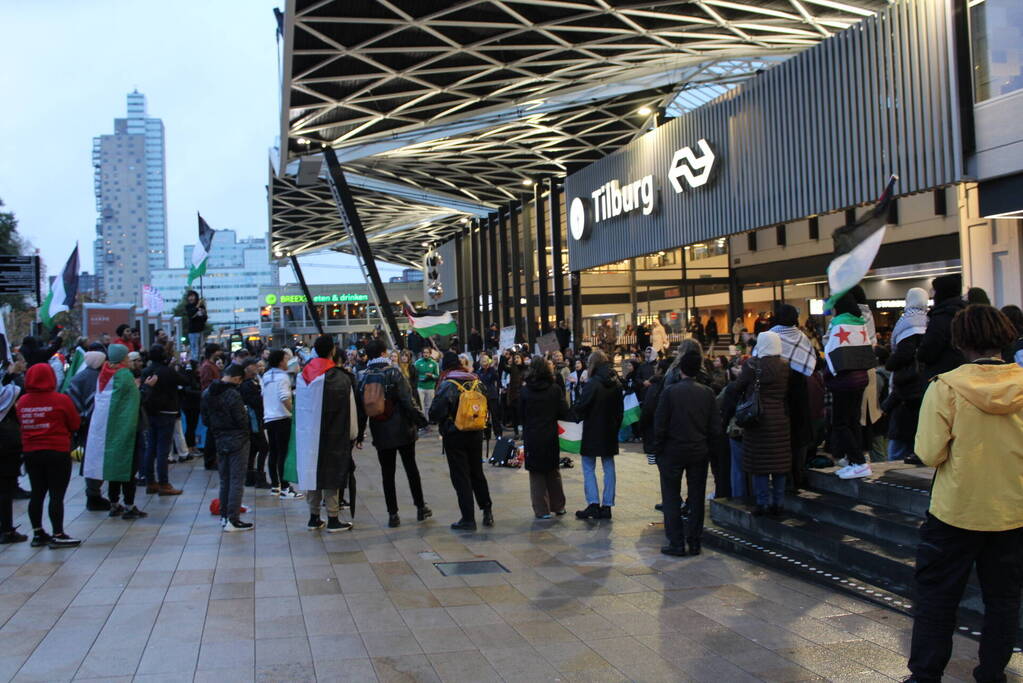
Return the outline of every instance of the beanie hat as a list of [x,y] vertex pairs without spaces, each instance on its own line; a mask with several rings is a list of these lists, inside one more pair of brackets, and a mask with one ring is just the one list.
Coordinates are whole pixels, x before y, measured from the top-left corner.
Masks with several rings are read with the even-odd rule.
[[915,287],[908,290],[906,296],[905,300],[907,308],[920,308],[922,309],[927,307],[929,298],[928,293],[923,288]]
[[110,344],[107,353],[107,357],[112,364],[117,364],[123,361],[128,356],[128,348],[121,344]]
[[934,293],[934,298],[936,303],[949,299],[957,298],[961,296],[962,288],[962,278],[961,274],[948,274],[932,279],[932,286]]
[[443,356],[441,366],[441,371],[454,370],[459,370],[462,366],[458,355],[451,351],[446,351]]
[[764,331],[759,334],[756,339],[756,344],[753,350],[753,356],[761,358],[769,356],[780,356],[782,352],[782,344],[780,336],[775,332]]
[[84,362],[86,366],[92,369],[99,369],[106,359],[106,355],[101,351],[87,351],[84,355]]

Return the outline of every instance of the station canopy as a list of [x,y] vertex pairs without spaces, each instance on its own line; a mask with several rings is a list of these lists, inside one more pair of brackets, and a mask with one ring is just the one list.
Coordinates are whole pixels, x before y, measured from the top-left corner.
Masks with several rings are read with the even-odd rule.
[[328,144],[336,150],[376,259],[420,268],[426,245],[448,238],[472,218],[486,215],[532,191],[532,183],[544,177],[559,177],[608,155],[656,125],[717,98],[742,81],[887,6],[887,0],[688,0],[288,0],[283,18],[282,93],[280,146],[271,160],[269,189],[273,254],[277,258],[326,249],[350,251],[350,242],[327,183],[321,149]]

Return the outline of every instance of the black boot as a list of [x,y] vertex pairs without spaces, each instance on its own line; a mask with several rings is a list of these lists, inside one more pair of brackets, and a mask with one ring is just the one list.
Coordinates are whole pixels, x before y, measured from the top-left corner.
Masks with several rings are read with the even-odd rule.
[[477,528],[476,522],[473,520],[463,520],[450,524],[452,530],[458,530],[475,531]]
[[600,516],[600,505],[595,503],[594,504],[590,504],[583,510],[576,511],[576,517],[579,519],[598,519]]
[[396,513],[390,513],[389,516],[389,520],[388,527],[392,528],[400,526],[401,521],[400,520],[400,516]]
[[698,539],[692,539],[688,541],[689,555],[693,556],[697,556],[701,554],[702,547],[701,546],[701,541]]
[[671,544],[668,544],[661,547],[661,553],[666,555],[680,557],[686,556],[687,552],[684,544],[675,545]]
[[100,496],[94,497],[87,497],[86,509],[90,511],[109,511],[111,508],[111,504],[109,500]]
[[487,508],[483,510],[483,517],[482,522],[484,527],[492,527],[494,524],[494,520],[491,507],[487,507]]
[[612,511],[610,506],[600,506],[599,511],[599,519],[612,519]]
[[417,508],[417,521],[423,521],[428,518],[433,516],[432,510],[425,504]]

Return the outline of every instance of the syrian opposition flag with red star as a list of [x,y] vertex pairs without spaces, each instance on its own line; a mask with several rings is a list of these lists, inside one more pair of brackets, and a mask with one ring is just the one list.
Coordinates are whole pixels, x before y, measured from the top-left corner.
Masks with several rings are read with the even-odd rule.
[[847,313],[834,317],[829,328],[824,350],[826,361],[833,376],[845,370],[864,370],[876,367],[877,358],[871,345],[867,322],[864,318]]

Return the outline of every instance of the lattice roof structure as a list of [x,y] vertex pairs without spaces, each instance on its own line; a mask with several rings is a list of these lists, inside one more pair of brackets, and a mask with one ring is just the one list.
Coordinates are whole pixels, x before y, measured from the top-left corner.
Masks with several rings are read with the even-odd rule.
[[773,64],[849,26],[887,4],[887,0],[646,0],[288,0],[283,22],[283,66],[280,159],[270,184],[272,250],[281,256],[333,247],[347,250],[347,237],[324,179],[326,171],[300,173],[297,159],[315,157],[323,145],[334,147],[346,172],[362,180],[354,184],[357,205],[378,259],[418,267],[424,244],[447,237],[469,216],[485,214],[520,195],[537,178],[562,175],[615,151],[654,125],[655,117],[682,113],[700,105]]

